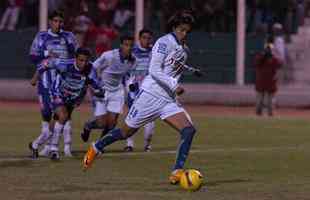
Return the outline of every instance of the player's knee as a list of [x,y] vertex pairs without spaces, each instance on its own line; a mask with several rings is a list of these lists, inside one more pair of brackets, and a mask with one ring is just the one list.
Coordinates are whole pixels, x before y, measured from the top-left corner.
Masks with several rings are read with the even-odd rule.
[[98,117],[96,120],[97,126],[101,128],[105,128],[106,122],[106,120],[102,117]]
[[71,125],[66,124],[69,122],[67,122],[64,127],[64,130],[63,131],[67,133],[71,133]]
[[196,130],[193,126],[189,126],[184,128],[181,130],[181,135],[185,137],[192,137],[195,135],[196,131]]
[[41,113],[43,121],[45,121],[49,122],[51,120],[52,116],[52,115],[51,111],[47,110],[42,110]]
[[66,113],[60,113],[56,116],[58,116],[58,122],[64,125],[65,125],[66,121],[67,123],[68,118],[68,114]]

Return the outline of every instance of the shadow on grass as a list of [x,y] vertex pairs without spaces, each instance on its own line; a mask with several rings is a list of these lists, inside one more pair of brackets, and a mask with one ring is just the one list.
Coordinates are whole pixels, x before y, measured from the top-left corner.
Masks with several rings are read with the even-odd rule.
[[24,168],[31,168],[33,165],[34,164],[32,160],[28,159],[30,160],[15,160],[1,161],[0,164],[0,169],[3,168],[8,168],[12,167],[17,168],[17,167]]
[[224,180],[212,181],[208,181],[203,184],[204,186],[208,186],[209,187],[221,185],[226,184],[244,183],[252,182],[252,180],[248,179],[232,179],[228,180]]

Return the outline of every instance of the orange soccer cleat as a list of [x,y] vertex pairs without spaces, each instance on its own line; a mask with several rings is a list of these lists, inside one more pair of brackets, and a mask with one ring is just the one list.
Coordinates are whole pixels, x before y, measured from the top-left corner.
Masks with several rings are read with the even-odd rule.
[[173,171],[169,177],[169,182],[174,185],[179,183],[182,175],[184,172],[184,170],[182,169],[177,169]]
[[88,150],[84,157],[83,162],[83,167],[84,171],[85,171],[90,168],[96,157],[98,153],[93,145],[91,145]]

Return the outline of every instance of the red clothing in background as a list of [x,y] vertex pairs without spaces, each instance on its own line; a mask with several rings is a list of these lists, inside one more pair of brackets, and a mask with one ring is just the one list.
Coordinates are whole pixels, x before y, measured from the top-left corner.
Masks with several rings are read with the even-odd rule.
[[282,63],[276,58],[274,56],[270,58],[264,60],[264,55],[261,53],[255,57],[256,83],[255,82],[256,90],[256,91],[261,92],[275,93],[277,90],[277,77],[276,77],[278,69],[281,67]]

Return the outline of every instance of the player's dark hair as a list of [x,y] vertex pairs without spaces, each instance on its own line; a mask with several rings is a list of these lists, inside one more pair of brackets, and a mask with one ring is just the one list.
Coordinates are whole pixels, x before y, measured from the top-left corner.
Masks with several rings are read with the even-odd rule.
[[55,17],[59,17],[63,19],[64,19],[64,15],[63,12],[59,11],[60,10],[56,10],[52,12],[49,16],[49,20],[51,20]]
[[124,41],[129,41],[127,40],[131,41],[134,41],[134,37],[130,35],[124,35],[120,37],[120,42],[122,45]]
[[149,33],[147,34],[153,35],[153,32],[151,30],[147,29],[143,29],[139,31],[139,37],[140,37],[145,33]]
[[91,57],[91,53],[89,49],[85,48],[78,48],[75,53],[75,56],[78,57],[80,55],[84,55],[88,57]]
[[188,24],[192,27],[194,26],[195,20],[193,16],[191,11],[187,10],[182,10],[184,11],[179,11],[175,14],[168,20],[168,24],[172,29],[177,27],[182,24]]

